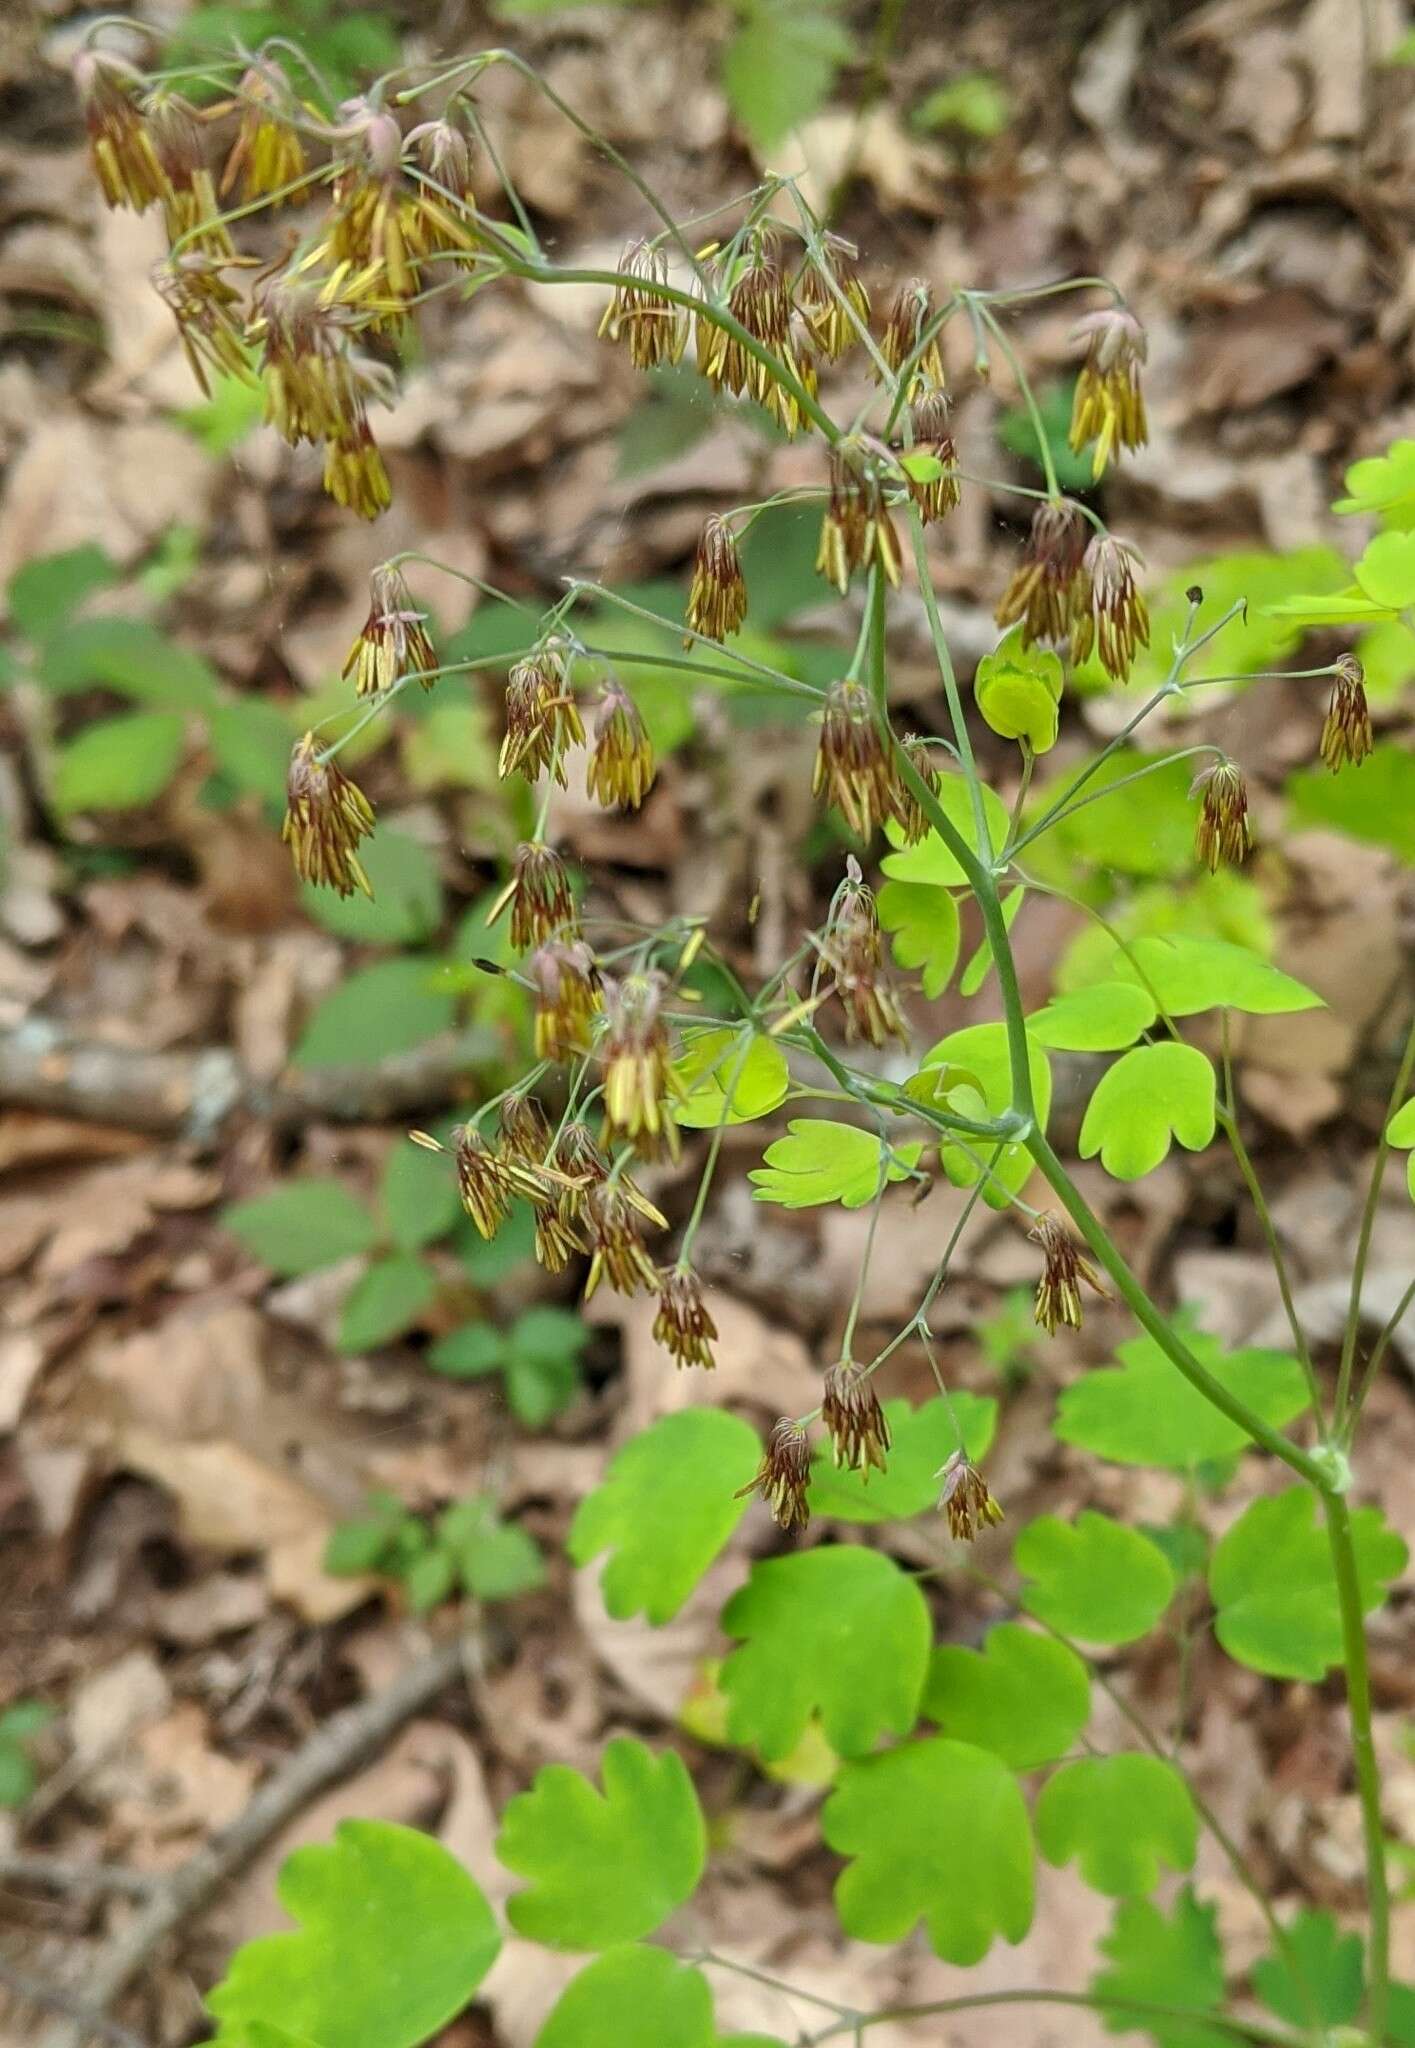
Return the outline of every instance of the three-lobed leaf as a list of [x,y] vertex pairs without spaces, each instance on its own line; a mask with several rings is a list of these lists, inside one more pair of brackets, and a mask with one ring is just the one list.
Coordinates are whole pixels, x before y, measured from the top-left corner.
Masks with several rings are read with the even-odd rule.
[[730,1538],[746,1508],[737,1491],[749,1485],[760,1461],[760,1444],[753,1430],[741,1419],[715,1408],[690,1408],[660,1419],[618,1451],[602,1484],[580,1503],[566,1543],[571,1560],[581,1567],[605,1550],[611,1551],[600,1581],[607,1610],[617,1620],[642,1612],[652,1624],[662,1624],[676,1614]]
[[946,1961],[965,1966],[980,1961],[998,1935],[1015,1944],[1032,1924],[1035,1861],[1026,1810],[1015,1776],[998,1757],[977,1746],[941,1736],[912,1741],[868,1759],[846,1764],[821,1814],[822,1833],[829,1847],[852,1860],[836,1885],[836,1905],[845,1931],[858,1939],[883,1945],[903,1941],[922,1917],[935,1952]]
[[922,991],[930,1000],[938,998],[947,986],[957,962],[960,947],[961,921],[957,903],[950,891],[927,882],[887,879],[878,891],[877,908],[881,928],[890,933],[894,959],[901,968],[919,971]]
[[1066,1756],[1090,1716],[1090,1680],[1086,1665],[1072,1650],[1052,1638],[1017,1624],[1001,1623],[990,1631],[980,1651],[945,1643],[934,1650],[920,1712],[948,1735],[994,1753],[1013,1770],[1025,1771]]
[[[1061,1440],[1116,1462],[1183,1471],[1237,1455],[1250,1444],[1246,1432],[1185,1381],[1153,1338],[1143,1334],[1117,1346],[1117,1367],[1091,1370],[1060,1394],[1054,1431]],[[1219,1383],[1277,1429],[1300,1413],[1308,1396],[1300,1363],[1283,1352],[1251,1347],[1226,1355],[1218,1338],[1188,1327],[1184,1337],[1189,1348]]]
[[[1111,1965],[1092,1978],[1091,1992],[1102,2002],[1115,2001],[1105,2023],[1109,2030],[1123,2032],[1143,2029],[1163,2048],[1233,2048],[1234,2035],[1228,2028],[1209,2023],[1208,2016],[1217,2014],[1225,1997],[1224,1961],[1216,1930],[1216,1906],[1200,1904],[1186,1886],[1168,1914],[1146,1899],[1125,1899],[1119,1905],[1110,1932],[1097,1944]],[[1158,2006],[1194,2014],[1192,2019],[1126,2011],[1128,2001],[1141,2008]]]
[[928,1667],[930,1632],[928,1607],[917,1584],[881,1552],[854,1547],[823,1546],[754,1564],[748,1581],[727,1604],[721,1620],[726,1633],[741,1640],[723,1664],[719,1680],[728,1702],[728,1735],[733,1742],[755,1747],[767,1761],[782,1759],[799,1743],[813,1712],[818,1712],[826,1740],[840,1757],[868,1754],[884,1734],[903,1735],[914,1725]]
[[1179,1018],[1222,1006],[1255,1015],[1289,1014],[1323,1006],[1320,996],[1247,947],[1221,938],[1178,933],[1140,935],[1103,956],[1104,976],[1145,987],[1168,1018]]
[[277,1887],[280,1902],[299,1930],[256,1939],[236,1951],[224,1980],[206,1998],[218,2023],[217,2042],[243,2045],[260,2026],[322,2048],[415,2048],[448,2022],[472,1996],[498,1954],[500,1939],[490,1907],[469,1873],[439,1842],[416,1830],[381,1821],[349,1820],[340,1824],[331,1843],[297,1849],[282,1865]]
[[[1342,1628],[1329,1547],[1318,1506],[1307,1489],[1298,1487],[1253,1502],[1217,1543],[1209,1566],[1209,1588],[1216,1610],[1216,1633],[1224,1649],[1238,1661],[1269,1676],[1317,1681],[1342,1660]],[[1370,1612],[1382,1603],[1385,1585],[1405,1568],[1408,1548],[1375,1507],[1364,1507],[1349,1517],[1363,1612]]]
[[1155,1890],[1164,1863],[1177,1872],[1192,1868],[1198,1845],[1198,1818],[1186,1780],[1168,1760],[1153,1755],[1127,1753],[1102,1757],[1086,1757],[1062,1764],[1042,1788],[1033,1813],[1038,1846],[1048,1861],[1059,1866],[1076,1859],[1086,1884],[1109,1896],[1143,1895]]
[[1310,2027],[1314,2015],[1326,2027],[1342,2027],[1357,2019],[1364,1986],[1363,1941],[1358,1933],[1341,1931],[1331,1913],[1304,1908],[1285,1928],[1282,1946],[1253,1964],[1250,1974],[1253,1991],[1274,2014],[1298,2028]]
[[1198,1048],[1170,1041],[1133,1047],[1107,1070],[1091,1095],[1077,1145],[1083,1160],[1099,1155],[1106,1172],[1123,1181],[1141,1178],[1165,1160],[1175,1139],[1187,1149],[1199,1152],[1212,1141],[1216,1125],[1216,1076],[1211,1062]]
[[627,1944],[610,1948],[579,1972],[564,1991],[536,2037],[534,2048],[669,2048],[716,2048],[711,1992],[704,1974],[659,1948]]
[[1172,1566],[1148,1537],[1089,1509],[1068,1523],[1048,1514],[1022,1528],[1014,1546],[1014,1563],[1031,1583],[1023,1590],[1022,1606],[1061,1633],[1089,1642],[1118,1645],[1148,1633],[1170,1602],[1175,1584]]
[[791,1120],[787,1135],[766,1148],[762,1166],[749,1172],[756,1200],[796,1208],[839,1202],[846,1208],[859,1208],[876,1199],[881,1183],[902,1180],[917,1163],[924,1147],[917,1143],[898,1146],[888,1158],[880,1140],[874,1133],[824,1118]]
[[784,1100],[791,1082],[786,1057],[774,1040],[760,1034],[748,1036],[730,1029],[722,1028],[691,1033],[675,1066],[687,1096],[674,1110],[677,1122],[686,1127],[711,1129],[724,1122],[732,1125],[752,1121],[770,1113]]
[[706,1833],[694,1786],[681,1757],[671,1750],[657,1756],[637,1740],[622,1738],[608,1743],[601,1760],[602,1793],[582,1774],[562,1764],[540,1769],[530,1790],[512,1799],[504,1811],[495,1850],[500,1863],[532,1884],[507,1900],[507,1915],[517,1932],[554,1948],[601,1950],[654,1932],[696,1889],[706,1858]]
[[1096,982],[1067,994],[1054,997],[1046,1008],[1026,1020],[1028,1034],[1035,1044],[1051,1049],[1090,1052],[1126,1049],[1157,1020],[1156,1004],[1146,989],[1136,983],[1115,980]]

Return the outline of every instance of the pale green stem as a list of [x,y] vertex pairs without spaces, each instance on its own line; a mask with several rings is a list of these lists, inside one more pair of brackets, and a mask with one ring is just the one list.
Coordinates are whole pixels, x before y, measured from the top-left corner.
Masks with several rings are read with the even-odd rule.
[[689,1267],[693,1242],[702,1220],[730,1119],[730,1114],[735,1093],[755,1041],[755,1034],[749,1030],[744,1036],[743,1043],[724,1086],[722,1111],[713,1132],[691,1212],[684,1229],[676,1262],[679,1272]]
[[1415,1297],[1415,1278],[1412,1278],[1379,1335],[1372,1349],[1361,1384],[1353,1402],[1353,1425],[1359,1418],[1383,1360],[1386,1351]]
[[882,2024],[992,2008],[1052,2006],[1134,2016],[1136,2021],[1159,2020],[1184,2023],[1190,2028],[1210,2027],[1230,2034],[1236,2039],[1266,2044],[1266,2048],[1298,2048],[1300,2037],[1271,2025],[1168,2004],[1099,1993],[1069,1993],[1028,1989],[974,1994],[920,2004],[891,2006],[872,2014],[846,2018],[804,2039],[803,2048],[821,2048],[822,2043]]
[[982,320],[997,342],[1012,371],[1031,422],[1049,495],[1054,502],[1062,497],[1049,440],[1031,384],[1017,353],[998,320],[984,303],[980,308]]
[[1360,1328],[1364,1280],[1386,1167],[1391,1147],[1386,1133],[1392,1117],[1400,1107],[1415,1070],[1415,1022],[1413,1018],[1385,1113],[1360,1224],[1337,1384],[1334,1413],[1336,1430],[1347,1443],[1353,1419],[1347,1412]]
[[1328,1492],[1323,1501],[1340,1610],[1348,1709],[1354,1766],[1362,1820],[1365,1855],[1368,1928],[1366,2024],[1374,2042],[1385,2038],[1390,1976],[1390,1906],[1385,1837],[1381,1811],[1381,1785],[1372,1732],[1372,1705],[1362,1597],[1349,1510],[1344,1496]]

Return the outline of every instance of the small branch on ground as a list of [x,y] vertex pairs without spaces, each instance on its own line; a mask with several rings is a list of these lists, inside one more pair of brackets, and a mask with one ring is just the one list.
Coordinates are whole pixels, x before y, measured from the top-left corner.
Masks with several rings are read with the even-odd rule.
[[15,1885],[75,1896],[111,1893],[146,1899],[162,1881],[157,1875],[113,1865],[79,1863],[35,1853],[0,1853],[0,1887]]
[[464,1635],[433,1649],[379,1693],[336,1714],[260,1786],[241,1815],[170,1874],[122,1929],[84,1963],[85,2000],[70,2000],[70,2017],[47,2034],[41,2048],[77,2048],[85,2038],[113,2032],[102,2016],[179,1925],[204,1908],[221,1886],[247,1864],[275,1833],[324,1790],[347,1775],[355,1765],[379,1750],[401,1727],[463,1671],[475,1674],[479,1655],[478,1638]]
[[147,2048],[147,2044],[133,2031],[96,2010],[80,1998],[17,1967],[0,1952],[0,1982],[16,2001],[62,2015],[78,2032],[75,2038],[88,2036],[114,2043],[116,2048]]

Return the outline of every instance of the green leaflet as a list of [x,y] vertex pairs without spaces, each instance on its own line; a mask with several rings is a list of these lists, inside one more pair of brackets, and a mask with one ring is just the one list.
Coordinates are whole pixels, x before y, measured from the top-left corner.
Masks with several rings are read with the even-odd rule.
[[1022,1606],[1060,1632],[1090,1642],[1113,1644],[1130,1641],[1148,1632],[1166,1608],[1175,1588],[1171,1567],[1156,1545],[1142,1534],[1093,1511],[1084,1511],[1068,1524],[1053,1516],[1042,1516],[1021,1529],[1014,1548],[1015,1566],[1034,1583],[1023,1591]]
[[[1318,1681],[1342,1659],[1341,1624],[1328,1544],[1317,1504],[1306,1488],[1300,1486],[1252,1503],[1216,1545],[1209,1567],[1209,1589],[1217,1611],[1216,1630],[1220,1643],[1234,1659],[1270,1676]],[[1385,1583],[1401,1573],[1409,1556],[1406,1545],[1374,1506],[1354,1511],[1351,1522],[1363,1611],[1370,1612],[1383,1602]]]
[[1048,1861],[1059,1865],[1077,1859],[1087,1885],[1112,1897],[1150,1893],[1159,1881],[1162,1863],[1179,1872],[1192,1868],[1198,1845],[1198,1818],[1185,1780],[1173,1765],[1156,1756],[1137,1753],[1085,1758],[1063,1764],[1046,1783],[1037,1799],[1034,1820],[1039,1847]]
[[1003,1622],[990,1631],[980,1652],[946,1643],[934,1651],[921,1711],[947,1734],[993,1752],[1014,1771],[1028,1770],[1065,1756],[1090,1716],[1090,1681],[1087,1667],[1075,1653],[1054,1639],[1017,1624]]

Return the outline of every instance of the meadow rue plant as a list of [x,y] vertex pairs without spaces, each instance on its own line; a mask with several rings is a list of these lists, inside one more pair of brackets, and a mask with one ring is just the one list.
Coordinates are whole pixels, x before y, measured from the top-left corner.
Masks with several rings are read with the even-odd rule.
[[[490,49],[426,75],[397,70],[337,106],[294,96],[271,48],[201,67],[226,97],[200,107],[107,51],[95,22],[74,69],[107,204],[161,212],[170,246],[155,279],[201,385],[215,372],[247,381],[283,438],[319,450],[328,494],[367,520],[391,502],[374,417],[396,388],[399,345],[425,304],[514,281],[603,288],[602,339],[643,372],[686,363],[715,391],[751,400],[816,451],[816,479],[784,495],[818,508],[820,592],[841,598],[854,653],[825,687],[733,646],[754,600],[747,542],[767,505],[721,506],[703,524],[681,628],[578,579],[507,659],[500,772],[539,793],[496,906],[531,1001],[535,1065],[443,1141],[430,1136],[478,1233],[491,1239],[523,1201],[548,1270],[587,1258],[586,1288],[649,1296],[666,1366],[710,1372],[718,1330],[691,1256],[730,1128],[792,1110],[749,1178],[759,1202],[868,1210],[866,1249],[842,1341],[812,1412],[779,1419],[766,1439],[712,1406],[669,1413],[621,1449],[573,1522],[570,1558],[602,1574],[609,1614],[670,1620],[751,1511],[798,1539],[816,1516],[865,1525],[931,1515],[957,1570],[1005,1519],[985,1471],[997,1403],[947,1386],[931,1342],[930,1314],[980,1207],[1013,1212],[1036,1254],[1035,1327],[1079,1329],[1089,1299],[1120,1304],[1138,1332],[1059,1403],[1060,1438],[1101,1458],[1187,1474],[1198,1506],[1164,1541],[1093,1512],[1026,1523],[1012,1541],[1020,1613],[973,1649],[939,1646],[918,1578],[873,1547],[799,1542],[757,1563],[723,1614],[722,1736],[774,1766],[815,1731],[826,1756],[822,1837],[843,1861],[835,1902],[846,1935],[893,1944],[922,1924],[937,1955],[965,1967],[1030,1927],[1037,1853],[1117,1903],[1089,1990],[959,1993],[910,2016],[1019,2001],[1079,2005],[1158,2042],[1410,2043],[1415,1993],[1390,1982],[1390,1895],[1364,1621],[1404,1563],[1404,1547],[1359,1490],[1358,1422],[1391,1326],[1363,1356],[1363,1272],[1389,1148],[1415,1146],[1415,1037],[1407,1040],[1371,1184],[1335,1384],[1319,1376],[1237,1116],[1230,1064],[1182,1035],[1193,1016],[1302,1011],[1319,999],[1251,951],[1216,936],[1123,937],[1100,919],[1092,971],[1035,1014],[1023,1007],[1010,931],[1045,885],[1031,867],[1089,806],[1188,762],[1196,862],[1242,864],[1254,838],[1243,768],[1206,744],[1139,756],[1131,742],[1150,715],[1225,677],[1193,674],[1196,657],[1244,608],[1208,620],[1195,587],[1161,681],[1095,759],[1028,806],[1034,761],[1056,741],[1066,664],[1091,660],[1123,686],[1152,635],[1135,549],[1059,487],[1047,431],[1006,327],[1019,303],[1083,292],[1071,446],[1101,472],[1145,441],[1145,328],[1118,293],[1093,279],[990,293],[912,277],[872,298],[861,252],[825,228],[790,177],[685,227],[518,55]],[[551,793],[575,775],[606,810],[636,811],[651,794],[657,750],[625,668],[640,660],[697,688],[773,693],[817,722],[813,794],[855,841],[825,917],[749,988],[694,917],[647,931],[593,911],[552,831]],[[1100,1649],[1144,1637],[1204,1580],[1224,1653],[1278,1681],[1343,1674],[1365,1854],[1366,1912],[1354,1970],[1328,1968],[1335,1925],[1311,1914],[1286,1923],[1161,1736],[1126,1705],[1131,1747],[1078,1758]],[[712,2012],[712,1956],[678,1957],[648,1940],[695,1890],[711,1836],[679,1760],[624,1740],[605,1751],[604,1795],[556,1765],[507,1810],[500,1847],[520,1933],[591,1958],[545,2021],[540,2048],[728,2048]],[[299,1851],[281,1882],[299,1931],[246,1945],[209,2001],[221,2042],[415,2048],[474,1996],[501,1938],[480,1890],[432,1840],[378,1823],[346,1823],[330,1847]],[[1181,1147],[1230,1146],[1278,1268],[1293,1349],[1228,1351],[1154,1302],[1047,1135],[1053,1052],[1103,1057],[1078,1149],[1124,1183]],[[988,481],[1030,505],[1030,528],[995,609],[1004,636],[964,702],[935,599],[925,538],[969,486],[950,424],[942,335],[966,321],[979,374],[1000,356],[1034,425],[1045,490]],[[301,738],[291,759],[285,837],[301,878],[344,895],[371,889],[360,853],[377,823],[340,752],[402,694],[491,664],[439,660],[414,571],[441,566],[406,554],[375,570],[341,732]],[[643,230],[612,269],[552,260],[483,136],[473,93],[495,66],[517,69],[619,167],[647,210]],[[478,1500],[430,1533],[393,1515],[355,1526],[345,1568],[415,1571],[424,1605],[465,1583],[529,1584],[540,1569]],[[858,1344],[866,1271],[895,1210],[943,1178],[967,1193],[916,1309],[873,1357]],[[1244,1989],[1224,1966],[1212,1909],[1187,1887],[1167,1909],[1150,1899],[1163,1869],[1187,1875],[1206,1830],[1259,1910],[1270,1947]],[[891,715],[886,600],[912,567],[938,660],[938,734],[900,734]],[[1313,750],[1331,771],[1356,772],[1375,744],[1360,662],[1289,672],[1327,697]],[[935,999],[954,976],[966,903],[985,935],[960,990],[994,987],[1001,1014],[918,1049],[910,975]],[[691,1132],[707,1132],[695,1198],[676,1250],[634,1167],[679,1157]],[[1251,1450],[1290,1476],[1210,1539],[1202,1509]],[[1010,812],[982,774],[977,724],[1018,747],[1020,793]],[[891,1358],[913,1342],[935,1367],[937,1400],[884,1399]],[[787,1984],[821,2016],[803,2040],[862,2039],[894,2010],[853,2013]],[[602,622],[617,607],[663,634],[662,652],[606,649]],[[855,354],[874,378],[856,415],[837,415],[832,366]],[[278,207],[283,239],[263,268],[238,237]],[[514,1336],[470,1371],[515,1362]],[[1383,585],[1348,616],[1396,604]],[[476,197],[499,183],[511,221]]]

